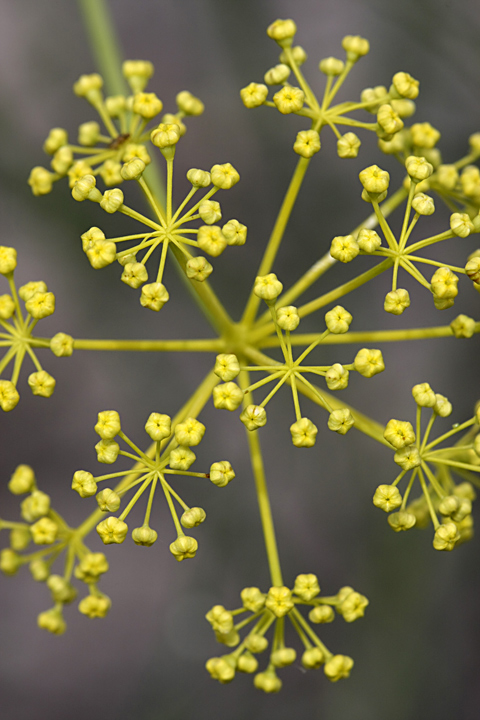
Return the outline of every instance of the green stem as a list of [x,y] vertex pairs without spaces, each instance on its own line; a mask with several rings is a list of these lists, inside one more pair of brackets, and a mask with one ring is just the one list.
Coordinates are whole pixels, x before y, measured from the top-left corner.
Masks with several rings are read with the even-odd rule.
[[79,339],[74,341],[73,349],[86,350],[121,351],[166,352],[213,352],[217,353],[223,349],[223,342],[219,339],[179,340],[86,340]]
[[[278,552],[274,527],[266,480],[262,455],[258,435],[258,431],[247,431],[247,437],[249,445],[251,459],[260,513],[272,584],[279,587],[283,586],[283,581]],[[240,384],[243,390],[247,388],[249,384],[248,372],[243,371],[240,376]]]
[[[310,161],[311,160],[301,157],[297,164],[274,227],[262,260],[257,275],[262,276],[268,274],[271,269],[284,234],[285,229],[289,219]],[[255,295],[252,289],[242,320],[245,324],[251,324],[255,317],[259,305],[260,299]]]

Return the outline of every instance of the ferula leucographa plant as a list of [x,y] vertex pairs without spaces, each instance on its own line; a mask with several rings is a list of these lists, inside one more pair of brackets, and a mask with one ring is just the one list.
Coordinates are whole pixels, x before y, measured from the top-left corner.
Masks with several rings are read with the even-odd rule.
[[[342,42],[345,58],[326,57],[318,62],[324,89],[316,94],[302,69],[308,67],[306,50],[293,44],[297,28],[292,20],[276,20],[266,34],[280,46],[279,62],[266,71],[263,82],[252,82],[239,92],[246,108],[268,107],[300,118],[292,150],[300,157],[255,277],[246,279],[252,288],[240,320],[233,320],[207,281],[215,267],[209,262],[228,247],[245,245],[248,230],[239,219],[224,219],[217,192],[233,188],[241,178],[231,163],[212,160],[209,169],[192,168],[186,173],[190,188],[184,198],[173,198],[174,157],[181,150],[186,118],[204,112],[203,102],[185,90],[176,95],[177,111],[159,117],[164,105],[156,94],[145,90],[154,68],[150,61],[126,61],[122,71],[132,94],[104,97],[100,74],[83,75],[73,87],[98,113],[99,121],[80,123],[76,145],[62,127],[52,128],[44,144],[52,169],[36,166],[28,179],[34,195],[50,193],[56,181],[68,180],[74,201],[92,201],[92,226],[80,236],[84,253],[96,271],[117,261],[122,282],[140,291],[140,304],[158,312],[170,298],[163,279],[167,256],[184,274],[217,336],[213,339],[136,341],[84,340],[59,332],[50,339],[32,335],[38,321],[54,312],[56,299],[43,281],[30,281],[16,288],[16,250],[7,246],[0,247],[0,269],[10,292],[0,296],[0,344],[6,349],[0,364],[0,404],[4,412],[13,411],[19,399],[17,383],[24,358],[28,355],[36,370],[27,378],[34,395],[49,398],[56,382],[41,366],[36,353],[43,348],[68,358],[74,350],[201,351],[212,354],[211,371],[173,418],[161,407],[145,409],[147,441],[139,440],[138,428],[126,435],[118,411],[100,409],[95,425],[97,461],[110,466],[120,455],[133,461],[130,469],[104,473],[72,468],[73,479],[65,478],[82,499],[97,506],[80,526],[72,529],[53,507],[51,498],[38,488],[33,468],[21,464],[12,474],[8,488],[22,499],[19,521],[0,520],[0,529],[10,532],[10,545],[1,551],[0,568],[9,576],[27,564],[34,579],[47,585],[54,606],[38,615],[38,625],[57,635],[66,630],[62,607],[77,598],[73,577],[88,587],[77,607],[86,617],[104,617],[112,604],[97,584],[108,568],[106,554],[89,550],[84,540],[95,529],[105,545],[122,544],[129,533],[136,545],[153,546],[158,539],[155,499],[163,495],[174,525],[170,552],[178,561],[195,558],[199,545],[189,531],[206,521],[206,510],[186,502],[177,490],[177,476],[191,476],[223,488],[236,477],[229,460],[214,460],[206,473],[193,468],[196,447],[208,429],[198,418],[207,402],[222,410],[239,411],[238,434],[245,428],[260,509],[270,575],[263,588],[247,587],[240,591],[241,605],[231,611],[218,603],[205,614],[217,638],[229,651],[206,661],[207,672],[222,684],[232,681],[237,672],[254,674],[254,686],[268,693],[280,691],[279,670],[298,661],[307,669],[321,668],[332,682],[348,677],[355,661],[346,654],[331,652],[311,625],[328,624],[339,614],[349,623],[363,616],[369,599],[346,585],[333,595],[322,595],[316,573],[302,573],[284,583],[267,488],[268,461],[262,454],[259,429],[267,423],[266,406],[283,385],[290,387],[293,416],[278,423],[280,439],[290,439],[295,448],[312,448],[320,431],[345,435],[352,427],[394,450],[392,480],[372,488],[373,504],[387,513],[394,532],[433,525],[433,549],[449,551],[473,537],[472,507],[480,469],[480,409],[472,407],[472,416],[448,426],[453,404],[421,378],[411,391],[417,408],[413,422],[391,418],[385,427],[337,397],[353,381],[375,383],[377,373],[387,371],[379,344],[385,341],[449,337],[468,339],[480,331],[480,322],[461,313],[446,326],[355,332],[354,290],[391,269],[391,289],[385,297],[370,296],[391,315],[401,315],[410,305],[409,284],[415,279],[431,296],[437,310],[450,309],[458,295],[460,276],[480,291],[480,251],[468,246],[466,238],[480,231],[480,171],[474,163],[480,156],[480,132],[471,136],[469,153],[453,163],[444,164],[437,145],[441,133],[428,122],[405,125],[414,113],[420,82],[401,70],[387,84],[361,90],[360,99],[337,102],[343,83],[369,49],[367,39],[347,35]],[[377,165],[366,158],[357,189],[370,209],[365,220],[345,234],[334,237],[324,255],[287,290],[272,269],[309,164],[321,150],[325,130],[334,132],[339,159],[357,158],[363,132],[374,132],[384,159]],[[319,279],[338,261],[353,268],[358,255],[370,255],[373,267],[322,294]],[[104,213],[120,213],[140,223],[139,232],[112,237]],[[165,163],[165,195],[161,198],[146,168],[158,150]],[[458,264],[444,263],[422,253],[447,240],[455,245]],[[429,228],[437,201],[449,208],[449,224],[440,232]],[[142,189],[146,208],[136,209],[126,202],[129,180]],[[314,333],[297,332],[303,318],[325,309]],[[403,167],[404,181],[389,197],[391,162]],[[125,520],[144,495],[142,525],[131,529]],[[322,345],[337,344],[334,364],[322,361]],[[389,223],[389,215],[404,205],[398,231]],[[311,287],[319,288],[315,299],[294,304]],[[268,659],[260,666],[257,656],[268,648]],[[292,645],[286,626],[298,636]],[[350,343],[361,347],[354,352],[344,347]],[[275,412],[269,410],[269,421],[276,423]],[[433,424],[440,434],[432,440]]]

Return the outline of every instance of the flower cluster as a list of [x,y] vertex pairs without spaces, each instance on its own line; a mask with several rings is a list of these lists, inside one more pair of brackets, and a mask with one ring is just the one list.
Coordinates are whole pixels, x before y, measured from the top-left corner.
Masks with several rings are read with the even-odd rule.
[[[478,432],[480,421],[480,408],[474,417],[460,424],[456,422],[451,429],[433,440],[429,440],[433,424],[437,417],[447,418],[452,412],[452,406],[446,397],[434,392],[427,382],[413,386],[412,394],[417,405],[416,432],[410,422],[391,419],[386,426],[384,436],[388,443],[395,448],[394,462],[402,468],[393,483],[378,486],[373,497],[374,505],[389,513],[388,522],[395,532],[410,530],[414,526],[425,527],[432,521],[434,529],[433,547],[437,550],[451,550],[462,542],[469,540],[473,534],[472,502],[475,498],[475,492],[470,480],[478,484],[472,473],[480,473],[480,436]],[[438,446],[469,427],[468,433],[456,445],[438,448]],[[411,491],[416,478],[420,483],[422,495],[407,506]],[[431,414],[422,436],[422,409],[431,409]],[[397,486],[410,471],[410,476],[403,498]],[[457,485],[451,476],[452,471],[466,479]]]
[[[337,306],[325,314],[326,329],[295,359],[293,355],[290,333],[298,328],[301,319],[295,306],[276,307],[275,302],[284,287],[273,272],[266,276],[257,276],[253,292],[267,303],[269,307],[284,359],[283,365],[264,355],[267,365],[241,365],[235,354],[221,354],[217,356],[214,372],[223,382],[213,389],[213,400],[216,408],[234,411],[243,403],[244,408],[239,418],[249,431],[265,426],[267,419],[265,407],[283,384],[288,383],[291,388],[296,420],[290,427],[293,445],[297,447],[311,447],[315,444],[318,428],[309,418],[302,416],[298,395],[299,391],[308,391],[329,413],[328,428],[344,436],[354,424],[354,417],[348,408],[334,410],[324,396],[304,375],[324,376],[329,390],[341,390],[348,386],[350,371],[356,371],[369,379],[385,369],[381,351],[363,348],[357,353],[353,363],[344,365],[337,363],[326,366],[315,366],[302,364],[314,349],[330,334],[338,335],[347,333],[353,316],[341,306]],[[274,387],[259,405],[245,402],[245,397],[255,390],[276,380]],[[266,378],[242,388],[232,381],[243,372],[246,378],[251,371],[267,372]]]
[[[283,586],[272,586],[266,594],[256,587],[245,587],[241,593],[242,606],[232,611],[227,610],[221,605],[216,605],[207,613],[206,618],[213,628],[217,641],[235,650],[223,656],[210,658],[206,663],[206,667],[212,678],[226,684],[233,680],[237,671],[250,674],[255,673],[254,682],[255,687],[267,693],[279,692],[283,684],[276,671],[293,664],[297,658],[297,650],[285,645],[285,619],[288,619],[299,637],[304,649],[301,658],[302,666],[307,669],[316,669],[322,667],[327,678],[333,682],[348,677],[354,663],[351,657],[332,653],[319,638],[299,609],[303,605],[312,607],[307,618],[314,624],[324,624],[332,622],[339,614],[349,623],[363,616],[369,600],[349,586],[342,587],[334,597],[320,597],[320,587],[315,574],[301,574],[296,577],[293,589]],[[273,624],[273,633],[268,662],[265,670],[257,673],[259,662],[255,656],[265,651],[269,645],[266,634]],[[250,624],[251,630],[241,639],[239,631]],[[235,617],[248,612],[246,617],[235,623]]]
[[[206,519],[206,513],[202,507],[189,507],[166,479],[167,475],[176,475],[209,478],[217,487],[224,487],[236,476],[228,460],[213,463],[209,473],[200,473],[188,470],[197,459],[192,449],[200,443],[205,432],[205,426],[194,418],[190,417],[173,425],[169,415],[153,412],[148,418],[144,428],[153,443],[146,453],[137,447],[122,431],[119,414],[115,411],[103,411],[98,414],[95,430],[101,438],[95,447],[98,461],[105,464],[113,464],[120,454],[136,461],[135,467],[131,470],[109,473],[94,477],[89,471],[79,470],[74,473],[71,487],[83,498],[94,496],[102,513],[110,513],[119,511],[124,496],[133,488],[137,488],[131,499],[118,517],[111,515],[97,525],[96,530],[104,544],[121,544],[125,539],[129,528],[125,520],[141,496],[148,491],[148,499],[143,524],[132,531],[132,538],[137,545],[150,546],[157,541],[157,532],[150,527],[150,516],[157,486],[162,489],[173,520],[177,536],[170,546],[170,551],[178,561],[195,556],[198,546],[196,539],[185,534],[183,528],[190,529],[199,525]],[[122,481],[113,489],[105,487],[99,492],[97,483],[123,477]],[[122,451],[116,440],[118,436],[130,449]],[[174,500],[184,511],[179,520]]]
[[[64,634],[66,627],[62,606],[72,603],[77,597],[77,591],[71,583],[72,575],[87,585],[88,593],[79,601],[78,608],[81,613],[90,618],[105,617],[111,606],[111,600],[98,589],[98,580],[110,568],[104,553],[91,552],[83,541],[82,525],[77,531],[69,527],[62,518],[52,507],[49,495],[38,489],[34,471],[28,465],[19,465],[9,481],[9,489],[15,495],[26,495],[20,506],[23,522],[11,522],[0,519],[0,530],[10,530],[10,546],[0,552],[0,569],[6,575],[14,575],[22,565],[28,564],[34,581],[44,582],[51,595],[53,607],[39,614],[37,622],[39,627],[57,635]],[[65,566],[63,575],[52,573],[52,566],[63,552],[65,556]],[[32,540],[35,545],[45,547],[24,554]]]
[[[146,144],[150,136],[150,131],[147,127],[150,121],[161,113],[164,103],[153,93],[146,93],[145,89],[154,72],[153,64],[148,61],[131,60],[123,63],[123,74],[133,94],[103,97],[103,78],[98,74],[82,75],[72,87],[76,96],[83,97],[97,111],[104,128],[96,121],[83,122],[78,129],[78,145],[69,143],[68,133],[65,129],[57,127],[51,130],[43,146],[44,151],[51,156],[51,171],[41,166],[33,168],[28,181],[34,195],[44,195],[51,192],[53,183],[66,176],[72,189],[77,181],[86,175],[100,176],[106,186],[115,186],[135,176],[134,170],[149,165],[151,161]],[[177,134],[185,134],[186,127],[183,121],[186,116],[202,115],[204,108],[203,103],[186,90],[176,96],[177,113],[163,115],[162,122],[167,126],[175,125]],[[121,170],[126,164],[130,170]]]
[[[458,277],[454,271],[463,274],[469,273],[474,282],[480,279],[480,259],[475,255],[469,259],[468,270],[419,256],[418,251],[447,239],[458,237],[465,238],[472,234],[480,231],[480,214],[476,214],[472,220],[467,213],[451,213],[449,229],[409,245],[407,244],[412,232],[421,216],[431,216],[435,210],[433,198],[418,190],[418,185],[433,174],[433,167],[424,157],[410,156],[405,161],[410,187],[400,237],[396,237],[382,211],[379,203],[385,199],[390,180],[389,173],[375,165],[365,168],[359,176],[364,189],[362,195],[363,199],[372,204],[387,245],[382,245],[382,238],[374,229],[362,228],[357,235],[338,236],[333,239],[330,251],[332,257],[344,263],[349,263],[361,254],[384,257],[383,263],[378,266],[382,271],[393,266],[392,290],[385,296],[384,309],[391,314],[400,315],[411,305],[408,290],[397,286],[399,267],[403,269],[432,293],[435,307],[440,310],[451,308],[458,293]],[[417,266],[419,262],[436,268],[429,282]]]
[[[391,143],[404,126],[402,118],[409,117],[415,112],[415,99],[419,92],[419,82],[405,72],[399,72],[394,75],[390,88],[380,86],[364,89],[360,101],[332,104],[343,83],[357,61],[369,52],[369,41],[359,36],[347,36],[343,38],[342,45],[345,55],[345,61],[334,57],[323,58],[319,64],[319,70],[327,77],[322,99],[317,98],[300,68],[308,58],[302,46],[293,46],[293,40],[296,33],[296,26],[293,20],[277,20],[267,28],[267,34],[279,44],[282,49],[278,64],[265,73],[264,84],[252,82],[240,91],[241,99],[247,108],[266,106],[276,108],[282,115],[295,114],[311,121],[310,129],[298,132],[293,148],[296,153],[308,160],[321,149],[320,133],[323,127],[330,126],[337,139],[337,153],[340,158],[356,158],[361,144],[359,137],[352,130],[342,134],[339,129],[347,127],[372,131],[383,141]],[[355,119],[349,115],[357,110],[364,110],[376,115],[376,122],[366,122]],[[269,86],[281,86],[272,99],[268,100]],[[292,74],[299,86],[293,85],[290,81]]]
[[[0,326],[3,330],[0,334],[0,347],[5,347],[5,353],[0,362],[0,375],[5,371],[9,364],[13,362],[13,370],[10,380],[0,380],[0,406],[4,412],[10,411],[18,404],[20,396],[16,387],[25,355],[30,357],[36,370],[28,376],[28,383],[34,396],[49,397],[53,394],[56,383],[55,379],[43,369],[33,348],[49,347],[56,356],[70,356],[73,351],[73,338],[65,333],[57,333],[50,341],[32,337],[32,333],[38,321],[53,314],[55,309],[55,295],[49,291],[44,281],[31,281],[17,288],[14,279],[14,273],[17,263],[17,253],[13,247],[0,246],[0,274],[7,279],[11,293],[0,295]],[[24,302],[26,314],[23,314],[20,299]]]

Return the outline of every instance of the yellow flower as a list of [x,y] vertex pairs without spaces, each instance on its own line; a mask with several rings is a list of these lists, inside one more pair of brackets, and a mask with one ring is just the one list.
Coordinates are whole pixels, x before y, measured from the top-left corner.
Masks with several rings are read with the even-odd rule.
[[139,92],[134,95],[133,100],[132,110],[143,118],[148,120],[152,119],[155,115],[159,114],[163,108],[163,102],[157,97],[155,93],[149,93]]
[[58,534],[58,526],[54,521],[47,517],[42,517],[42,518],[32,525],[31,524],[30,530],[32,537],[34,543],[40,545],[49,544],[53,544]]
[[399,449],[408,446],[415,442],[415,435],[411,423],[407,421],[400,421],[392,418],[387,424],[384,433],[384,437],[394,448]]
[[199,228],[197,238],[198,246],[205,252],[214,257],[219,256],[224,251],[228,244],[226,238],[224,237],[220,227],[214,225],[212,226],[204,225]]
[[302,109],[305,97],[303,92],[300,88],[291,86],[285,86],[273,96],[273,101],[279,111],[283,114],[295,113]]
[[383,484],[378,486],[373,497],[373,504],[377,507],[388,513],[400,506],[402,503],[402,498],[396,486]]
[[112,544],[114,543],[119,544],[124,541],[129,528],[126,523],[114,517],[109,517],[102,521],[97,525],[96,530],[104,544]]
[[4,412],[9,412],[15,408],[19,401],[20,397],[15,387],[11,381],[0,380],[0,406]]
[[240,94],[243,104],[248,108],[260,107],[265,101],[268,95],[268,89],[266,85],[253,82],[240,90]]
[[11,247],[0,246],[0,274],[6,275],[12,272],[16,268],[17,264],[17,253],[15,249]]
[[278,617],[282,617],[289,613],[294,606],[294,604],[291,591],[285,586],[279,587],[271,587],[267,595],[265,603],[266,607]]
[[385,311],[395,315],[401,315],[404,311],[404,310],[410,306],[410,297],[407,290],[399,288],[399,289],[391,291],[385,296],[384,307]]
[[223,164],[218,164],[213,166],[210,171],[211,181],[214,186],[223,189],[229,189],[235,185],[240,179],[240,175],[230,163]]
[[310,158],[320,150],[321,146],[319,133],[315,130],[299,131],[298,133],[293,148],[295,152],[305,158]]
[[320,589],[317,576],[313,574],[301,574],[296,577],[293,592],[307,602],[311,600],[320,593]]
[[185,536],[177,538],[177,540],[170,544],[170,551],[178,561],[182,561],[182,560],[195,557],[196,552],[198,548],[198,542],[192,537]]
[[152,440],[159,442],[171,436],[171,419],[167,414],[151,413],[145,425],[145,430]]
[[159,282],[147,284],[142,287],[140,302],[142,306],[157,312],[162,308],[169,299],[169,294],[165,286]]
[[297,447],[311,447],[315,444],[318,428],[314,425],[312,421],[304,417],[294,423],[290,427],[293,445]]
[[224,487],[236,476],[231,465],[228,461],[220,461],[212,464],[210,470],[209,477],[212,483],[219,487]]
[[28,379],[28,383],[34,395],[44,397],[51,397],[54,391],[56,383],[55,379],[45,371],[42,370],[29,375]]
[[324,665],[324,672],[328,679],[335,682],[343,678],[348,678],[354,663],[353,659],[347,656],[341,655],[335,655]]

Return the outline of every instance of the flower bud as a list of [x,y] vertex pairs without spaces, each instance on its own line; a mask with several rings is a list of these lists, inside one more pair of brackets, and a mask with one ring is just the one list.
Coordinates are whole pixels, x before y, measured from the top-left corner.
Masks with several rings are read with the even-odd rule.
[[80,470],[75,472],[73,478],[71,487],[83,498],[93,496],[97,491],[97,485],[92,474],[89,472]]
[[147,525],[143,525],[142,527],[135,528],[132,532],[132,538],[137,545],[145,546],[149,546],[153,545],[156,541],[158,537],[158,533]]
[[169,546],[170,551],[178,561],[182,561],[182,560],[195,557],[196,552],[198,548],[198,542],[192,537],[184,536],[180,537]]
[[283,289],[283,285],[274,273],[271,273],[264,276],[257,276],[255,280],[254,289],[254,294],[267,302],[267,304],[277,299],[277,298],[281,293]]
[[313,647],[304,651],[301,661],[303,666],[308,669],[314,669],[319,668],[323,664],[325,660],[324,655],[322,651],[319,647]]
[[206,513],[204,509],[200,507],[193,507],[183,513],[180,519],[182,526],[189,529],[197,526],[204,522],[206,518]]
[[95,446],[95,449],[97,453],[97,458],[98,462],[107,464],[111,464],[115,462],[118,456],[120,449],[119,445],[113,440],[105,440],[101,439]]
[[272,85],[283,84],[287,80],[291,73],[291,70],[287,64],[281,63],[272,68],[266,72],[264,76],[264,80],[267,85]]
[[117,518],[111,516],[99,523],[96,528],[98,534],[104,544],[112,544],[114,543],[119,544],[124,541],[128,530],[127,524]]
[[276,586],[269,589],[265,603],[266,607],[277,617],[283,617],[290,612],[290,611],[294,606],[291,590],[284,586],[278,587]]
[[151,438],[153,440],[159,442],[171,436],[171,419],[168,415],[157,413],[151,413],[147,420],[145,427],[146,432]]
[[165,286],[159,282],[149,284],[145,284],[142,288],[140,299],[140,304],[143,306],[156,312],[160,311],[169,299],[169,294]]
[[316,605],[309,613],[309,618],[311,622],[316,623],[326,623],[331,622],[335,619],[335,614],[333,608],[328,605]]
[[283,20],[278,19],[267,27],[267,35],[274,40],[283,48],[287,48],[291,47],[293,39],[297,29],[295,22],[291,19]]
[[373,497],[373,504],[377,507],[388,513],[402,505],[402,498],[396,486],[383,484],[378,486]]
[[252,405],[246,407],[240,416],[240,419],[247,429],[252,431],[264,426],[267,421],[267,417],[265,409],[260,406]]
[[348,678],[354,663],[353,659],[347,656],[341,655],[335,655],[324,665],[324,672],[328,679],[335,682],[343,678]]
[[121,503],[121,499],[119,495],[113,490],[109,488],[105,488],[96,495],[96,500],[99,507],[102,512],[116,512],[119,508]]
[[348,132],[343,135],[337,140],[337,153],[340,158],[357,158],[361,142],[357,135],[352,132]]
[[199,228],[197,238],[199,248],[213,257],[217,257],[224,251],[228,244],[226,239],[223,235],[219,226],[213,225],[212,226],[204,225]]
[[354,425],[354,417],[348,408],[335,410],[329,414],[328,428],[333,431],[343,435],[347,433],[350,428]]
[[279,90],[273,97],[273,101],[278,110],[283,114],[289,114],[298,112],[303,108],[305,96],[303,91],[297,87],[286,85]]
[[228,461],[220,461],[212,464],[210,468],[209,476],[212,483],[219,487],[225,487],[236,476],[231,465]]
[[265,605],[266,595],[260,591],[258,587],[246,587],[241,592],[241,597],[244,608],[251,611],[251,612],[255,613],[262,609]]
[[242,403],[244,396],[243,392],[234,382],[228,382],[228,383],[217,385],[213,390],[213,402],[216,409],[226,409],[230,411],[236,410]]
[[195,462],[196,457],[194,453],[187,447],[180,446],[171,451],[169,458],[169,465],[171,469],[178,470],[188,470],[191,465]]
[[32,525],[31,525],[30,529],[34,543],[40,545],[49,545],[54,543],[57,537],[58,531],[59,530],[58,526],[54,521],[47,517],[42,517],[42,518]]
[[204,111],[204,106],[203,102],[188,91],[182,91],[176,95],[176,102],[179,109],[182,112],[186,115],[196,116],[201,115]]
[[300,322],[300,317],[299,317],[297,308],[294,306],[286,306],[276,310],[276,317],[279,327],[285,331],[291,332],[296,330]]
[[50,132],[43,145],[43,149],[47,154],[52,155],[60,148],[68,143],[68,134],[66,130],[62,128],[52,128]]
[[34,472],[30,466],[22,464],[16,468],[9,481],[8,488],[12,494],[18,495],[32,492],[35,488],[36,484]]
[[294,423],[290,427],[293,445],[297,447],[312,447],[315,445],[318,428],[314,425],[312,421],[304,417]]
[[246,87],[241,89],[240,94],[243,104],[248,108],[253,108],[261,106],[267,98],[268,94],[268,89],[266,85],[252,82]]

